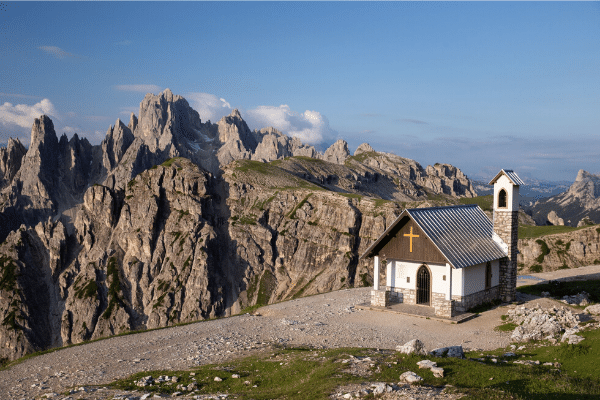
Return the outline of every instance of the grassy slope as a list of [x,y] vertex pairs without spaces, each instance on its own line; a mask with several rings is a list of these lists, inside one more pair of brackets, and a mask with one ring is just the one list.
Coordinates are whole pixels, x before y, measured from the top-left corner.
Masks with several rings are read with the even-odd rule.
[[[143,372],[113,383],[113,387],[128,390],[139,390],[134,382],[144,376],[151,375],[156,378],[160,375],[179,376],[179,384],[189,385],[194,377],[199,387],[198,394],[223,393],[234,394],[242,399],[325,399],[340,386],[351,383],[382,381],[392,384],[398,382],[400,374],[409,370],[414,371],[424,378],[424,384],[437,386],[452,385],[454,391],[468,394],[471,399],[591,399],[600,397],[600,331],[584,332],[586,340],[578,345],[570,345],[539,347],[531,344],[518,353],[518,358],[525,360],[540,360],[540,365],[531,366],[511,363],[516,357],[502,357],[506,349],[483,353],[475,352],[467,353],[467,358],[478,358],[482,361],[402,355],[396,352],[354,348],[346,349],[315,350],[303,348],[278,349],[266,355],[249,357],[219,365],[207,365],[187,371],[161,371]],[[370,357],[372,375],[368,377],[355,376],[343,371],[350,365],[340,362],[352,357]],[[437,362],[445,371],[445,378],[435,378],[430,371],[417,369],[416,362],[426,358]],[[149,393],[171,393],[177,390],[175,385],[167,386],[163,384],[145,388]],[[541,364],[558,360],[562,365],[559,369]],[[214,382],[215,375],[221,377],[223,382]],[[240,379],[232,378],[232,374],[240,374]],[[494,364],[493,358],[501,361]],[[196,373],[192,378],[189,372]],[[250,386],[243,383],[249,380]]]

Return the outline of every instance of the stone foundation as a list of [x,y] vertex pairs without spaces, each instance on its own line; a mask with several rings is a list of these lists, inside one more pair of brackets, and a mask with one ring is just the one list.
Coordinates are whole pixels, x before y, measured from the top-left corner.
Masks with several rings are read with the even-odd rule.
[[470,295],[464,296],[453,295],[452,298],[455,303],[454,307],[456,311],[461,312],[465,312],[474,307],[483,303],[492,301],[501,298],[500,293],[500,286],[496,286],[491,288],[480,291]]
[[[450,301],[445,299],[445,294],[441,293],[431,293],[430,306],[433,307],[437,316],[450,318],[455,315],[455,304],[454,300]],[[387,305],[395,303],[401,303],[413,305],[417,305],[416,300],[416,290],[412,289],[407,289],[388,287],[385,293],[389,293],[388,301]],[[372,292],[372,299],[371,304],[374,305],[373,300],[373,290]],[[375,302],[381,303],[380,299]],[[422,305],[426,307],[428,305]]]
[[431,298],[431,304],[435,311],[436,316],[444,317],[449,318],[453,317],[455,314],[455,300],[446,300],[445,294],[437,293],[432,293]]
[[386,307],[390,305],[390,291],[386,290],[372,290],[371,293],[371,306],[373,306]]

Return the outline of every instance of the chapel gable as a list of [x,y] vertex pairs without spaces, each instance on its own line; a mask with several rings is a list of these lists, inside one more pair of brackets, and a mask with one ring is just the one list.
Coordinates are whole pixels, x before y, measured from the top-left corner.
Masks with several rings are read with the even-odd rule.
[[390,238],[383,246],[379,252],[380,256],[390,259],[423,262],[440,263],[444,264],[448,261],[423,231],[407,214],[399,222],[391,233]]

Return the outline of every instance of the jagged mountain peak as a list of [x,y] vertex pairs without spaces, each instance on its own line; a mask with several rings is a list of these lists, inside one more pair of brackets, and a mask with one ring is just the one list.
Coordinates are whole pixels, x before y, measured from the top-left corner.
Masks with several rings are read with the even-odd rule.
[[39,147],[42,143],[52,143],[57,142],[57,138],[52,120],[46,115],[41,115],[40,117],[35,119],[32,127],[30,144],[30,148],[35,148]]
[[598,177],[582,169],[580,170],[579,170],[575,180],[575,182],[579,182],[584,180],[596,177],[596,178]]
[[375,151],[369,144],[365,142],[358,146],[355,152],[354,151],[354,156],[358,155],[362,153],[370,153]]
[[134,132],[136,128],[138,123],[138,119],[134,113],[132,112],[130,116],[130,121],[129,119],[128,127],[131,131],[132,133]]
[[346,158],[350,156],[350,153],[348,149],[348,144],[344,139],[339,139],[327,149],[323,155],[322,159],[326,161],[338,164],[342,164],[345,162]]

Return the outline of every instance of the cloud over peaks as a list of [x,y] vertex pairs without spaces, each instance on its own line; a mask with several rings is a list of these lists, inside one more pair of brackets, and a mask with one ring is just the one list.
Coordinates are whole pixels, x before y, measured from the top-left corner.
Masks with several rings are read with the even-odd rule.
[[7,102],[0,106],[0,124],[6,127],[15,126],[30,129],[34,121],[34,119],[39,117],[43,114],[56,117],[58,114],[49,99],[44,99],[34,105],[20,104],[14,105]]
[[224,116],[229,115],[232,109],[230,104],[224,99],[211,94],[199,92],[193,92],[188,94],[184,97],[190,102],[191,107],[198,112],[202,121],[205,122],[209,120],[215,122],[219,120]]
[[114,87],[118,90],[123,91],[127,91],[147,93],[158,93],[162,90],[159,86],[152,84],[131,84],[129,85],[117,85]]
[[264,127],[271,126],[291,136],[296,137],[308,144],[317,144],[334,134],[329,125],[327,118],[318,112],[308,110],[303,113],[292,111],[288,105],[281,105],[277,107],[273,106],[260,106],[246,112],[248,122],[251,127],[260,129]]
[[[288,105],[278,106],[260,106],[253,109],[242,111],[242,115],[251,129],[259,129],[271,126],[286,134],[296,137],[308,144],[317,144],[336,135],[330,127],[327,118],[318,112],[308,110],[303,113],[299,113],[290,109]],[[215,122],[232,112],[232,106],[224,99],[208,93],[193,92],[185,95],[190,104],[200,115],[201,120],[205,122],[209,120]]]

